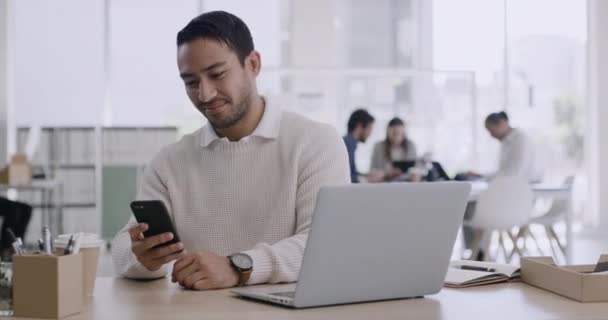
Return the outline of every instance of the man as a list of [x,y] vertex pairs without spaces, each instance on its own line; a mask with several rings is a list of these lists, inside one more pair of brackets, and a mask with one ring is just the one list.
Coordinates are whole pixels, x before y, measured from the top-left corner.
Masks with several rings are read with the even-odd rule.
[[13,239],[8,230],[12,231],[15,237],[19,237],[24,239],[27,227],[31,218],[32,208],[31,206],[25,203],[10,200],[0,196],[0,214],[3,218],[0,246],[1,246],[0,254],[3,261],[9,261],[14,251],[12,245]]
[[[501,142],[498,169],[494,174],[482,175],[475,173],[468,173],[468,178],[481,178],[489,180],[497,176],[521,176],[526,178],[531,182],[540,180],[535,171],[535,161],[533,144],[525,134],[520,130],[511,126],[506,112],[499,112],[488,115],[485,121],[485,126],[491,136]],[[467,226],[463,226],[463,234],[466,248],[471,248],[474,236],[475,230]],[[469,221],[473,218],[475,210],[475,203],[470,203],[467,207],[464,219]],[[483,235],[481,248],[486,248],[489,244],[488,235]],[[478,256],[473,258],[476,260],[484,260],[485,256],[484,250],[480,250]]]
[[[356,183],[360,182],[359,178],[360,174],[357,169],[355,158],[355,151],[359,142],[364,143],[371,134],[375,119],[369,112],[364,109],[358,109],[353,112],[349,118],[347,126],[347,135],[343,137],[343,139],[347,149],[349,161],[351,182]],[[375,180],[382,179],[377,175],[367,176],[367,180],[371,182],[380,182]]]
[[115,268],[121,275],[131,278],[157,278],[167,275],[170,262],[175,261],[171,279],[186,288],[198,290],[225,288],[248,284],[290,282],[297,280],[318,189],[324,185],[348,184],[347,156],[339,136],[333,128],[282,110],[257,94],[256,80],[261,68],[261,56],[254,48],[249,29],[241,19],[227,12],[215,11],[202,14],[191,21],[177,35],[177,56],[178,68],[188,96],[194,105],[208,119],[208,124],[177,142],[162,149],[146,169],[138,199],[144,200],[159,199],[167,206],[182,242],[162,247],[155,247],[172,239],[173,234],[163,234],[147,238],[142,237],[147,225],[137,224],[133,217],[113,241],[112,251]]
[[538,181],[539,177],[536,171],[535,164],[535,154],[533,144],[522,130],[510,126],[508,115],[504,112],[499,112],[488,115],[485,121],[485,126],[491,136],[500,142],[500,155],[498,169],[495,173],[489,174],[484,176],[476,173],[469,173],[472,178],[482,178],[491,179],[496,176],[522,176],[526,178],[531,182]]

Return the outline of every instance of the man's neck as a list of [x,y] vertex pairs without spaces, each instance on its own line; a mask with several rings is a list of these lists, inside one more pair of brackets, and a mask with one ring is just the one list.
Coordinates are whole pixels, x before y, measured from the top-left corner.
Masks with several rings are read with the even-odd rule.
[[247,136],[251,135],[258,125],[264,113],[265,107],[265,101],[260,95],[256,95],[243,118],[239,120],[236,124],[230,127],[221,129],[215,128],[216,134],[221,137],[226,137],[230,141],[238,141]]

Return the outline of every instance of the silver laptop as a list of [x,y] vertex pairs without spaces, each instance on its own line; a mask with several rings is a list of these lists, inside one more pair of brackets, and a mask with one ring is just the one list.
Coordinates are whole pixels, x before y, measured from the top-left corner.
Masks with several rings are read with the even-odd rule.
[[458,230],[463,218],[471,187],[469,183],[451,182],[431,183],[401,183],[337,186],[320,188],[309,235],[297,284],[241,288],[232,291],[240,296],[296,308],[381,300],[418,297],[438,293],[442,287]]

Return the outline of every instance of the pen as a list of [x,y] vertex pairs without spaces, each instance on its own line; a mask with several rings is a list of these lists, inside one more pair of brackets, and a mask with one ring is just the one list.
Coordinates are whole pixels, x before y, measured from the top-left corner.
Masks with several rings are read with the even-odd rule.
[[13,248],[16,255],[23,255],[24,253],[23,247],[23,243],[21,239],[15,236],[14,232],[9,228],[5,229],[9,239],[9,241],[12,245]]
[[44,252],[45,248],[44,247],[44,243],[42,239],[38,239],[38,244],[39,250],[41,253]]
[[23,243],[21,239],[20,238],[16,238],[16,239],[12,244],[14,250],[16,255],[24,255],[25,253],[24,249],[23,248]]
[[496,269],[492,268],[481,267],[475,266],[470,266],[462,265],[464,266],[460,266],[457,268],[464,270],[480,271],[485,272],[496,272]]
[[49,255],[53,255],[52,254],[51,235],[50,230],[48,227],[44,227],[43,230],[44,248],[44,252]]
[[74,237],[73,233],[70,237],[68,242],[64,250],[64,255],[67,255],[72,254],[73,250],[74,242]]
[[80,232],[76,234],[76,235],[72,252],[72,254],[78,254],[80,249],[82,238],[83,235],[82,232]]

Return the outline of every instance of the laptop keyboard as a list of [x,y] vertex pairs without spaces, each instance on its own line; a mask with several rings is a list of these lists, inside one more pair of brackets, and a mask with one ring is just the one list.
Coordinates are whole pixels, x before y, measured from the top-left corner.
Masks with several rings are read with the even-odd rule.
[[276,296],[292,298],[293,299],[295,295],[295,292],[279,292],[277,293],[272,293],[270,294]]

